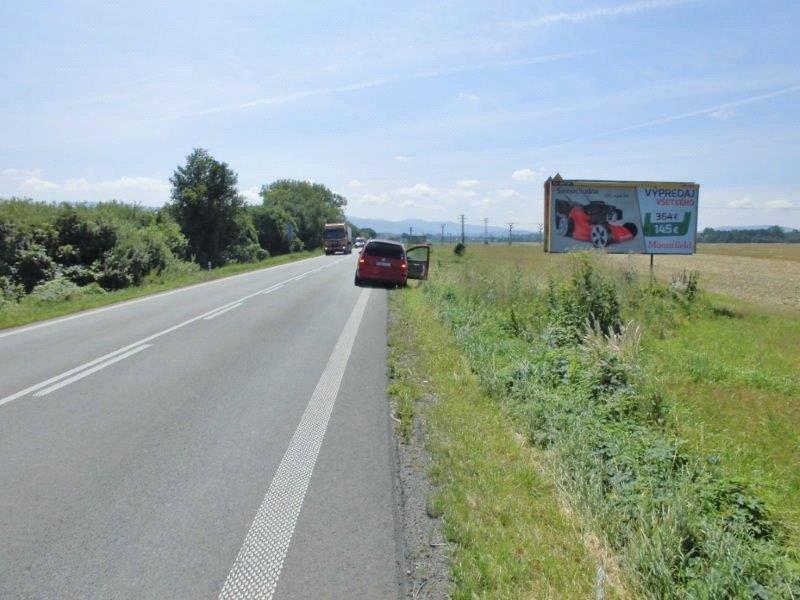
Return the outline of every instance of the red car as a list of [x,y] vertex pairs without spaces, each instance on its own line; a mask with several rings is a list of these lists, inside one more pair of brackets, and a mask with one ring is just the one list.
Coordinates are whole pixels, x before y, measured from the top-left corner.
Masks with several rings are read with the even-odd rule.
[[592,201],[587,204],[582,204],[568,200],[556,200],[556,230],[560,235],[582,241],[591,242],[594,247],[599,248],[605,247],[610,243],[621,243],[631,240],[636,237],[638,230],[636,224],[629,222],[623,222],[623,214],[621,209],[601,201]]
[[430,253],[430,246],[426,245],[414,246],[406,249],[403,244],[395,241],[374,239],[367,242],[360,252],[355,274],[355,285],[359,286],[367,282],[373,282],[405,287],[408,279],[427,279]]

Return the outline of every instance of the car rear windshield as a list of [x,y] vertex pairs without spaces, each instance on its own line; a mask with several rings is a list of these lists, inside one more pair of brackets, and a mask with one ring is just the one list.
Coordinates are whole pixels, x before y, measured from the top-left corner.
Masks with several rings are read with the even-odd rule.
[[402,246],[395,244],[376,242],[371,242],[365,246],[365,254],[369,256],[375,256],[396,259],[403,259],[403,254],[404,254]]

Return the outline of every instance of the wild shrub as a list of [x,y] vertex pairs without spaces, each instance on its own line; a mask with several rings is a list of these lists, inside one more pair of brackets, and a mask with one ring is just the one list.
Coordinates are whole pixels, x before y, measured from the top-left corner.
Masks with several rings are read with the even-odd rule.
[[78,294],[80,287],[66,278],[60,276],[36,286],[31,293],[32,298],[41,302],[58,302],[66,300]]
[[454,249],[454,253],[458,256],[462,256],[464,255],[466,251],[466,246],[462,243],[460,242],[455,245]]
[[[691,453],[672,427],[671,406],[658,385],[642,367],[639,349],[643,335],[652,335],[652,324],[691,316],[683,308],[697,299],[698,291],[677,294],[665,286],[606,276],[589,257],[579,257],[572,271],[560,279],[553,279],[544,294],[545,304],[531,289],[522,294],[490,293],[480,288],[513,289],[512,279],[498,285],[491,275],[474,270],[427,287],[424,291],[435,304],[442,319],[448,325],[486,391],[506,406],[531,442],[551,452],[558,466],[560,486],[568,492],[573,506],[609,546],[638,587],[639,596],[657,598],[712,597],[798,597],[800,581],[783,544],[783,533],[752,486],[726,478],[718,465]],[[623,311],[642,318],[641,324],[621,324]]]
[[45,248],[38,244],[30,244],[29,246],[18,251],[15,260],[15,271],[16,279],[22,284],[27,294],[36,286],[53,278],[57,271],[57,265],[48,255]]
[[94,265],[92,266],[87,266],[76,264],[61,269],[61,274],[67,279],[79,286],[84,286],[95,282],[99,274]]
[[569,276],[562,280],[551,279],[548,289],[548,315],[550,326],[545,334],[552,343],[559,345],[578,342],[584,334],[587,324],[605,332],[618,330],[621,323],[619,302],[614,284],[599,271],[593,257],[586,255],[577,255]]
[[699,293],[699,271],[685,269],[672,274],[669,289],[673,296],[686,312],[690,312],[695,301]]

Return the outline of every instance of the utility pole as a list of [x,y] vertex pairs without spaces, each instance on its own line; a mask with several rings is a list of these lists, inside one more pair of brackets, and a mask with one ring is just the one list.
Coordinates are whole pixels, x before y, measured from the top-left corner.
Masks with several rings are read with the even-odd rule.
[[485,230],[484,235],[484,244],[488,246],[488,218],[484,218],[484,226]]
[[465,215],[461,213],[460,217],[461,227],[461,241],[462,245],[465,245]]
[[413,235],[413,226],[410,226],[409,229],[409,237],[412,237]]
[[511,223],[507,223],[509,232],[509,240],[508,242],[510,246],[512,243],[512,232],[514,224],[513,222],[509,222]]
[[441,231],[441,244],[444,245],[444,232],[446,224],[442,223],[441,225],[440,223]]
[[544,224],[540,222],[538,225],[539,235],[540,241],[543,245],[544,240],[543,237],[543,228]]

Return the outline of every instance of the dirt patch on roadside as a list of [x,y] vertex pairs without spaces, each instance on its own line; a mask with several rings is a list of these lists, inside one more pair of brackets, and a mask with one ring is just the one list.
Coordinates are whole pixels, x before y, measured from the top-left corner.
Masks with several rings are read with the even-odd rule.
[[442,532],[442,520],[432,511],[431,500],[436,492],[426,473],[431,460],[425,446],[425,409],[434,401],[429,398],[420,398],[416,404],[411,431],[407,442],[403,440],[395,421],[395,441],[397,445],[398,467],[398,498],[402,530],[406,586],[406,598],[443,599],[448,598],[451,585],[447,543]]

